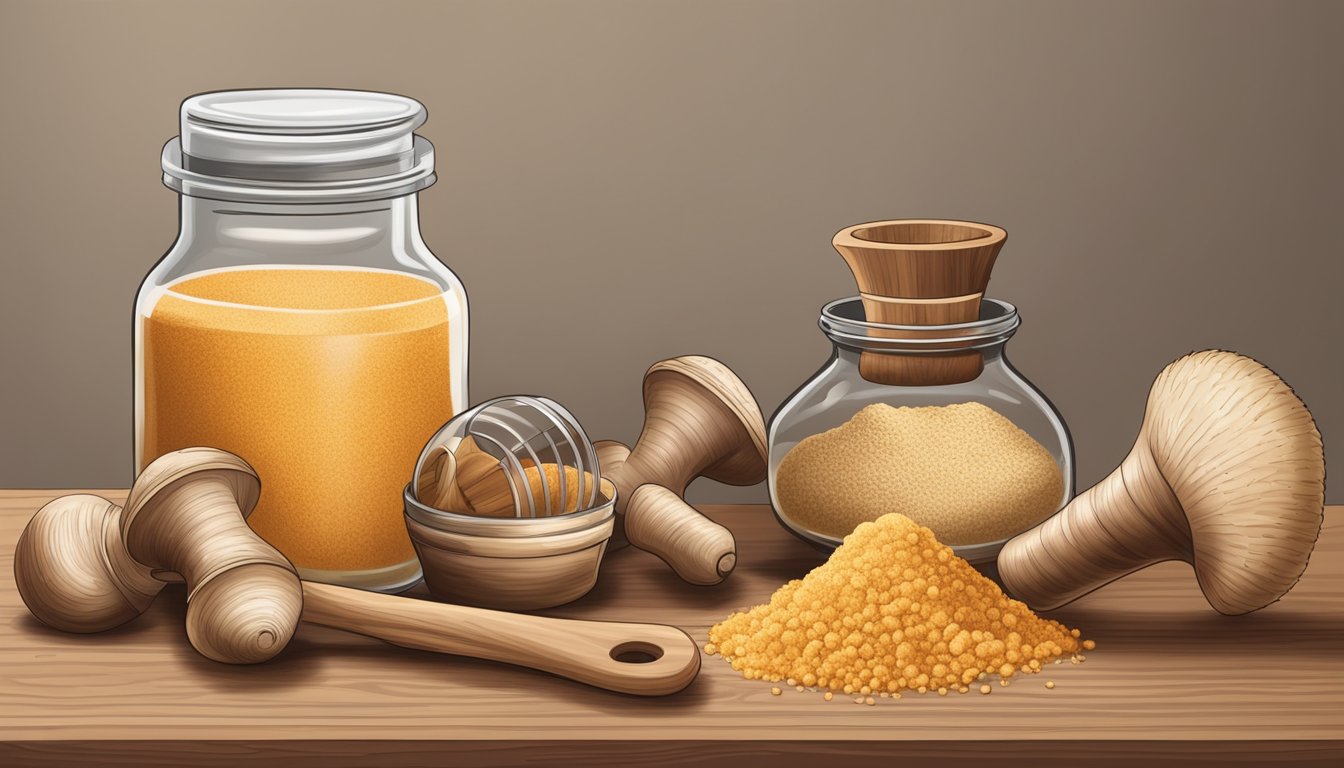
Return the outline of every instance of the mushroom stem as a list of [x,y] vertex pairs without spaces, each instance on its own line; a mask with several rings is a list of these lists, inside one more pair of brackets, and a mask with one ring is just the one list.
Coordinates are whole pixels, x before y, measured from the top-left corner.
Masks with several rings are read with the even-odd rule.
[[639,548],[657,555],[670,565],[677,574],[688,583],[705,586],[717,584],[729,575],[736,565],[735,539],[728,529],[704,517],[675,493],[661,486],[647,484],[636,488],[626,512],[625,531],[630,543]]
[[1174,559],[1194,563],[1189,529],[1182,508],[1141,443],[1112,474],[1076,498],[1063,511],[1013,540],[1014,554],[1000,560],[1001,576],[1012,583],[1011,593],[1037,610],[1054,609],[1122,576],[1155,563]]
[[594,448],[603,476],[608,478],[623,465],[631,453],[630,448],[618,441],[612,440],[602,440],[594,443]]

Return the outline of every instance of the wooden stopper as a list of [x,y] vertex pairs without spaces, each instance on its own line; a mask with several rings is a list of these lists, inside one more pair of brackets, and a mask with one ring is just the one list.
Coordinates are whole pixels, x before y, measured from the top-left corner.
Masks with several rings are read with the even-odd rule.
[[[892,325],[921,326],[963,323],[978,320],[980,304],[998,253],[1006,239],[1006,232],[999,227],[963,221],[906,219],[860,224],[839,231],[832,241],[856,277],[867,321]],[[983,368],[983,357],[977,350],[936,354],[904,355],[865,351],[860,356],[860,373],[867,381],[898,386],[925,386],[959,383],[975,379]],[[900,338],[900,331],[881,330],[881,338]]]
[[653,484],[645,484],[636,489],[625,512],[625,530],[627,538],[635,546],[658,555],[685,581],[698,585],[711,585],[719,583],[734,569],[736,562],[735,541],[731,531],[705,517],[670,490]]

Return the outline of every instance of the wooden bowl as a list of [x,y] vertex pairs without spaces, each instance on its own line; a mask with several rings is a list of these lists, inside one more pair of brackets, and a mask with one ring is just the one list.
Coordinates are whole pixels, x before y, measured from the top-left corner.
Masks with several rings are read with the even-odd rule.
[[404,494],[407,528],[422,566],[426,586],[435,597],[454,603],[506,610],[533,610],[557,606],[578,599],[594,587],[601,561],[614,528],[615,488],[609,481],[603,480],[598,504],[592,508],[564,515],[535,518],[497,518],[477,517],[434,510],[417,501],[409,485]]

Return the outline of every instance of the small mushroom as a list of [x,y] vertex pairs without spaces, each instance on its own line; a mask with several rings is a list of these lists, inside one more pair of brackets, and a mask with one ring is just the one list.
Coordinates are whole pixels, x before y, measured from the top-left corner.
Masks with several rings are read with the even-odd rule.
[[1258,610],[1286,595],[1303,573],[1322,526],[1325,471],[1321,437],[1306,406],[1272,370],[1249,358],[1225,351],[1204,351],[1185,356],[1168,366],[1154,381],[1136,444],[1117,470],[1048,520],[1009,541],[998,556],[998,569],[1009,593],[1037,609],[1056,608],[1126,574],[1163,560],[1184,560],[1192,565],[1205,598],[1220,613],[1235,615]]
[[144,612],[161,589],[163,580],[177,574],[187,583],[188,599],[186,626],[189,640],[204,656],[226,663],[253,663],[269,659],[285,647],[299,621],[302,599],[300,580],[285,557],[253,533],[244,520],[258,499],[260,486],[254,471],[238,457],[213,448],[188,448],[155,459],[136,480],[123,509],[98,496],[78,495],[60,498],[43,507],[24,530],[15,554],[15,574],[22,599],[35,616],[52,627],[73,632],[98,632],[123,624]]
[[301,584],[292,564],[278,551],[255,534],[245,522],[260,496],[260,482],[252,468],[236,455],[210,448],[190,448],[165,454],[146,467],[131,489],[119,524],[126,551],[136,560],[159,571],[177,572],[187,584],[188,596],[186,627],[191,644],[205,656],[221,662],[247,664],[268,660],[286,646],[297,626],[302,605]]
[[632,450],[612,440],[596,443],[603,473],[618,489],[617,513],[629,542],[664,559],[687,582],[704,585],[719,583],[736,565],[735,541],[730,531],[705,517],[683,500],[688,483],[702,476],[732,485],[753,485],[766,479],[766,432],[760,409],[746,385],[724,364],[706,356],[685,356],[657,362],[645,375],[643,386],[646,415],[641,435]]

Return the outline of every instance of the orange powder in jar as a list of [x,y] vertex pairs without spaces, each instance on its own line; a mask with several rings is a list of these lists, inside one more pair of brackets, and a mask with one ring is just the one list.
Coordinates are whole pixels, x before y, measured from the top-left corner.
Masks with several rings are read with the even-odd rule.
[[450,394],[449,313],[441,289],[431,282],[395,272],[355,269],[256,268],[201,273],[170,285],[140,321],[143,347],[143,427],[139,460],[141,467],[163,453],[199,444],[233,452],[250,462],[262,480],[262,494],[248,523],[303,570],[341,572],[384,570],[416,558],[403,521],[401,494],[425,440],[455,413]]

